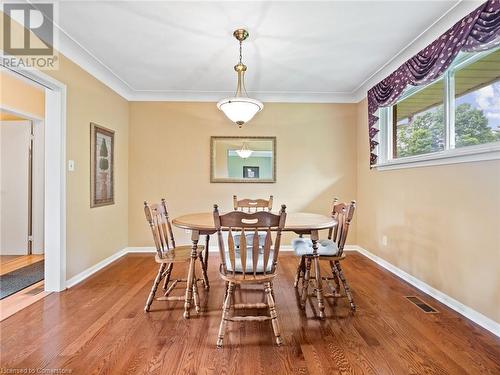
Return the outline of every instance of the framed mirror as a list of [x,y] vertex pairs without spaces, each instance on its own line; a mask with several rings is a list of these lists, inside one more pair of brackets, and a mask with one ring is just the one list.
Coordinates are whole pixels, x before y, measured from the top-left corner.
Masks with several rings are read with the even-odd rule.
[[211,182],[218,183],[230,182],[257,183],[272,183],[276,182],[276,137],[243,137],[213,136],[211,139]]

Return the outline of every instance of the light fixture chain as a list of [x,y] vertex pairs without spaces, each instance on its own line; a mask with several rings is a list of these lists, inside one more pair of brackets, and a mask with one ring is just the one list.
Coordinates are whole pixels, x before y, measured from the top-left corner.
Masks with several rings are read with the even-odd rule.
[[239,41],[239,62],[241,65],[242,61],[242,41]]

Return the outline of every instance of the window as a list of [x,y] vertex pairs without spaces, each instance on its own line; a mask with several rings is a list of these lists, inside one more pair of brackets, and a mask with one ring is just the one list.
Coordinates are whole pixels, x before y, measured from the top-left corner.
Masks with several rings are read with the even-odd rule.
[[380,108],[380,140],[381,154],[380,164],[412,162],[416,160],[429,160],[433,158],[448,158],[466,153],[483,152],[490,149],[500,155],[500,48],[496,50],[479,53],[461,53],[441,79],[428,85],[408,88],[398,102],[393,107]]
[[455,70],[454,78],[455,82],[455,144],[457,148],[467,146],[494,142],[500,140],[500,49],[481,59]]
[[393,108],[393,132],[395,139],[394,146],[394,158],[416,155],[444,150],[445,144],[445,131],[443,97],[443,79],[425,87],[421,90],[410,96],[398,102]]

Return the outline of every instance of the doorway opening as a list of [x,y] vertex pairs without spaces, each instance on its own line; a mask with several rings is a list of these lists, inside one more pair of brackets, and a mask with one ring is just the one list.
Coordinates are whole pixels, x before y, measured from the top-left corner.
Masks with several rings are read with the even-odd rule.
[[[35,118],[24,116],[21,112],[16,113],[12,110],[7,111],[0,108],[0,262],[0,299],[6,298],[24,289],[41,282],[44,277],[44,125],[43,118]],[[32,97],[25,97],[26,100],[41,100],[39,107],[44,108],[44,93],[42,89],[32,87]]]
[[[14,294],[0,301],[1,320],[30,304],[50,292],[64,290],[66,286],[66,199],[65,188],[66,184],[65,163],[66,85],[41,72],[0,66],[0,111],[2,118],[0,131],[13,140],[15,135],[22,142],[15,146],[12,142],[2,150],[2,177],[7,176],[6,183],[14,185],[14,179],[22,188],[16,189],[8,185],[9,191],[17,193],[17,198],[6,198],[2,186],[1,217],[0,226],[7,225],[17,220],[19,233],[15,236],[7,229],[3,229],[0,240],[0,256],[11,257],[2,259],[1,274],[14,270],[23,270],[24,283],[29,283],[32,272],[24,272],[29,265],[44,279],[43,285],[36,283],[22,290],[27,294],[36,295],[36,299],[16,301],[15,306],[6,306],[5,301],[23,292]],[[44,97],[42,112],[31,109],[20,109],[22,102],[27,100],[25,95],[9,87],[8,81],[18,80],[41,91]],[[28,138],[28,157],[25,157],[26,134]],[[11,203],[13,208],[5,209]],[[22,201],[21,196],[27,197]]]

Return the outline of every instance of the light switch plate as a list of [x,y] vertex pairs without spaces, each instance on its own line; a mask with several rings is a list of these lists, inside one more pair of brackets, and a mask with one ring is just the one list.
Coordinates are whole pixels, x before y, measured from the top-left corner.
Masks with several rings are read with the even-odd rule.
[[74,160],[68,160],[68,171],[74,171],[75,169],[75,164]]

